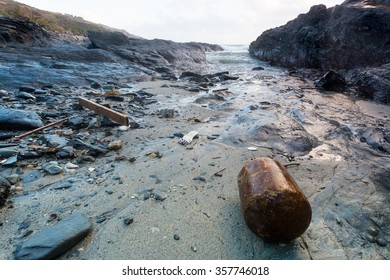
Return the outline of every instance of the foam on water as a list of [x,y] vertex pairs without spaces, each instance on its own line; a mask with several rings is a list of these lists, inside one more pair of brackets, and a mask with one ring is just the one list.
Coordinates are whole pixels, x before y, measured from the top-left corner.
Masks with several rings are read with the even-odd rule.
[[257,60],[251,57],[248,50],[248,45],[223,45],[224,50],[222,51],[211,52],[207,53],[207,60],[211,71],[228,71],[232,74],[247,73],[245,72],[251,71],[252,68],[260,66],[263,67],[267,67],[267,63]]

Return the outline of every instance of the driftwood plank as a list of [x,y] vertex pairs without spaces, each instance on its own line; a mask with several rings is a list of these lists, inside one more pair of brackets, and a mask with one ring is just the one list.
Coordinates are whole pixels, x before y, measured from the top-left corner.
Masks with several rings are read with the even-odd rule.
[[92,110],[99,114],[104,116],[112,120],[113,121],[123,125],[128,126],[129,125],[129,121],[128,116],[125,115],[121,113],[115,111],[109,108],[103,106],[94,102],[93,102],[79,96],[78,100],[80,105],[87,108]]

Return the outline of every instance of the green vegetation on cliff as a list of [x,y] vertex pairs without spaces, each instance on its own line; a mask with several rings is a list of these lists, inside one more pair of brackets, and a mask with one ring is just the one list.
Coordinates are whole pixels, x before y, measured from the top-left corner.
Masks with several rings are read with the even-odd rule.
[[18,2],[10,0],[0,0],[0,15],[14,19],[21,20],[27,20],[33,22],[49,31],[51,31],[63,33],[67,33],[75,35],[85,35],[87,30],[105,30],[109,29],[108,27],[90,22],[84,20],[83,18],[71,15],[57,13],[40,10]]

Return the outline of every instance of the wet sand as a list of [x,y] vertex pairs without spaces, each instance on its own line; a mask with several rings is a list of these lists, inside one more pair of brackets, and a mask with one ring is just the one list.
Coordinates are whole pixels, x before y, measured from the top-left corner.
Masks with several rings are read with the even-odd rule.
[[[13,208],[1,209],[0,259],[12,259],[15,246],[23,232],[20,228],[24,221],[28,221],[33,234],[48,226],[48,217],[54,212],[61,218],[75,212],[82,212],[93,220],[93,231],[88,237],[60,259],[374,259],[389,259],[389,192],[386,183],[377,179],[390,170],[390,154],[374,149],[360,140],[357,130],[362,127],[382,124],[389,128],[390,108],[386,106],[355,100],[340,93],[321,92],[313,88],[312,83],[288,75],[287,71],[271,68],[236,80],[224,82],[211,89],[229,88],[219,93],[220,98],[210,98],[211,91],[195,93],[182,88],[187,82],[156,81],[137,83],[136,87],[154,95],[158,102],[148,105],[142,120],[143,128],[124,131],[112,128],[112,136],[105,137],[104,141],[119,139],[123,141],[123,149],[112,151],[92,163],[81,164],[79,169],[53,176],[45,176],[29,184],[21,184],[22,190],[12,193]],[[237,186],[237,175],[246,161],[258,157],[271,157],[285,164],[311,203],[313,211],[312,223],[304,235],[289,244],[266,244],[246,227],[241,211]],[[172,136],[177,132],[185,134],[195,129],[200,136],[187,146],[179,144],[180,138]],[[380,231],[379,237],[386,241],[385,246],[367,240],[367,229],[374,226]],[[73,179],[72,188],[56,190],[51,183]],[[158,117],[158,110],[165,108],[176,110],[173,118]],[[164,195],[163,200],[153,197],[143,200],[152,189]],[[132,163],[127,160],[116,160],[121,157],[137,159]],[[132,218],[134,222],[127,226],[123,220]],[[59,160],[60,166],[71,160]]]

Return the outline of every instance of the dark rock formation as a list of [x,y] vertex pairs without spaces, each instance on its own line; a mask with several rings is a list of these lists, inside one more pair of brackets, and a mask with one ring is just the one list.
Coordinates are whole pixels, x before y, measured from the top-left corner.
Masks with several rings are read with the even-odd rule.
[[[368,4],[364,1],[347,1],[342,4],[328,9],[323,5],[313,6],[307,14],[303,14],[283,26],[266,31],[251,44],[249,50],[253,56],[280,66],[293,67],[319,68],[324,70],[333,69],[351,69],[356,67],[379,66],[390,62],[390,8],[386,5]],[[387,1],[374,1],[378,3]]]
[[326,90],[335,91],[342,91],[346,89],[347,85],[347,84],[344,77],[338,73],[332,70],[330,70],[318,81],[316,82],[316,86]]
[[238,182],[241,204],[245,220],[250,229],[265,240],[272,242],[289,242],[297,238],[304,233],[309,226],[311,221],[311,207],[307,199],[294,180],[284,167],[278,162],[268,158],[260,158],[247,162],[238,175]]
[[16,20],[12,20],[8,18],[0,16],[0,44],[20,44],[37,45],[44,46],[49,43],[49,34],[39,26],[31,22],[27,21]]
[[[390,60],[390,5],[388,0],[365,1],[357,0],[348,0],[341,4],[328,9],[323,5],[313,6],[307,14],[301,14],[295,19],[280,27],[266,31],[251,44],[249,50],[253,56],[279,66],[295,68],[316,68],[322,71],[343,69],[353,71],[345,76],[349,77],[348,83],[357,88],[359,95],[372,99],[379,102],[388,104],[390,100],[389,64]],[[336,90],[341,90],[338,86]]]
[[25,111],[6,108],[0,107],[0,130],[28,130],[38,128],[44,125],[41,119],[38,114],[32,111]]
[[89,31],[87,35],[91,43],[91,48],[97,48],[112,52],[123,59],[136,63],[151,69],[159,68],[156,70],[160,73],[161,67],[167,66],[171,66],[175,68],[186,68],[195,64],[201,64],[206,62],[205,51],[223,50],[220,46],[200,43],[177,43],[172,41],[159,39],[149,40],[139,38],[129,37],[121,32],[99,31]]
[[164,40],[148,40],[129,34],[113,30],[105,31],[88,31],[88,37],[73,36],[48,32],[33,23],[0,17],[0,61],[4,62],[4,68],[0,71],[1,89],[12,90],[16,87],[34,84],[38,85],[55,84],[69,86],[77,86],[90,85],[91,81],[104,82],[108,76],[113,77],[119,82],[147,79],[154,75],[169,78],[176,78],[181,71],[186,70],[200,71],[206,62],[205,51],[222,50],[221,46],[201,43],[180,43]]
[[377,102],[386,104],[390,104],[390,64],[385,64],[380,67],[374,68],[364,68],[366,69],[358,68],[353,70],[348,73],[348,78],[353,86],[357,87],[359,91],[361,96],[366,98],[371,99]]
[[15,254],[15,259],[22,260],[53,259],[69,250],[85,237],[86,237],[93,227],[90,219],[81,214],[74,214],[65,218],[56,224],[37,233],[27,240],[17,245],[17,248]]

